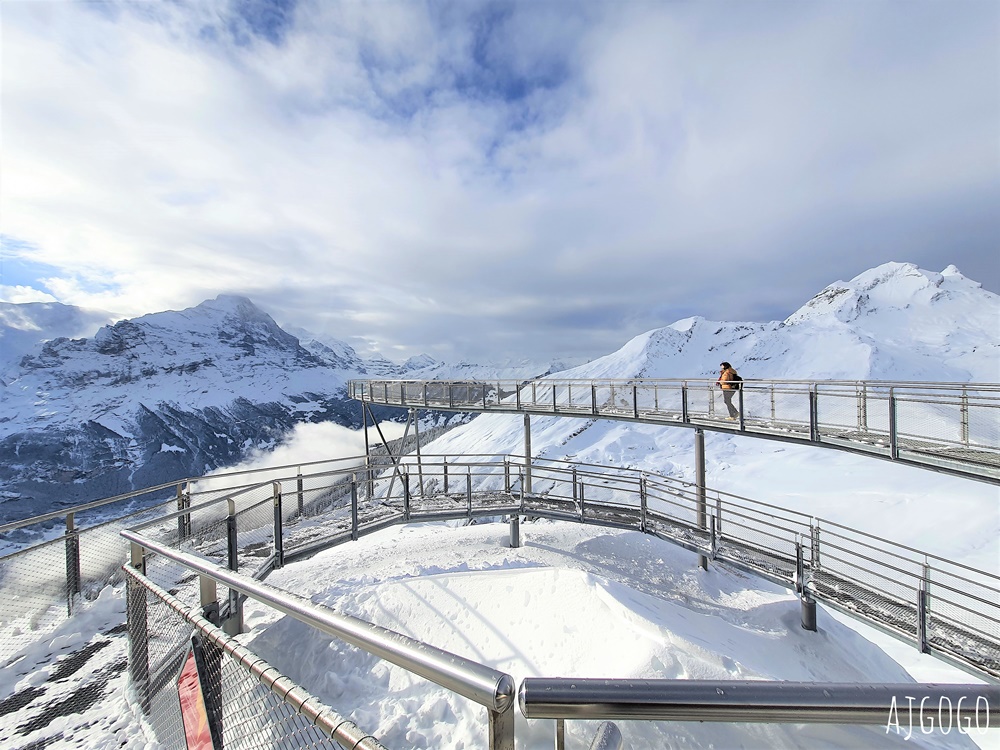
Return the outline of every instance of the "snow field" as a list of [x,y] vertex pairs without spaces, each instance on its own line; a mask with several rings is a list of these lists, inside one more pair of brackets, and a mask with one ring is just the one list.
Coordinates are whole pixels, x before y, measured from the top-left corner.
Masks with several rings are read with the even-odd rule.
[[[518,684],[527,676],[698,679],[748,679],[853,682],[908,682],[910,676],[878,648],[822,610],[818,634],[800,629],[798,600],[791,592],[748,575],[713,567],[702,573],[693,554],[639,533],[544,521],[522,524],[522,548],[508,548],[506,524],[487,524],[462,528],[446,524],[396,527],[273,573],[268,583],[309,596],[316,602],[510,673]],[[466,748],[482,746],[486,730],[486,710],[385,662],[249,602],[245,614],[250,648],[391,747]],[[976,747],[968,738],[924,736],[907,741],[878,727],[621,722],[629,747]],[[518,749],[551,748],[555,722],[517,716]],[[597,723],[569,721],[567,746],[588,746]]]

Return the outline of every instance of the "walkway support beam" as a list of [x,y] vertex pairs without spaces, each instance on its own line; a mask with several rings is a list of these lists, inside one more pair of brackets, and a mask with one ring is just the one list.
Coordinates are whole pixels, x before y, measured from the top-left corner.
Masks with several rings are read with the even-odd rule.
[[525,462],[524,485],[524,494],[530,496],[532,491],[531,448],[530,415],[526,412],[523,416],[524,434],[524,454]]
[[[695,428],[695,461],[697,505],[697,522],[699,530],[707,528],[705,453],[704,431],[700,428]],[[704,555],[699,555],[699,566],[704,570],[708,570],[708,558]]]

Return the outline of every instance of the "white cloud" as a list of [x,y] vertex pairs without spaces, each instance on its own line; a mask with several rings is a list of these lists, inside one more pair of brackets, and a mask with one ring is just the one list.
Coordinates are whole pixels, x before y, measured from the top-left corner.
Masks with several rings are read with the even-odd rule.
[[276,43],[252,35],[257,20],[227,16],[242,5],[18,3],[4,6],[2,233],[32,244],[32,260],[63,270],[44,284],[60,301],[136,314],[191,305],[225,291],[248,294],[283,322],[321,330],[333,314],[351,325],[337,337],[363,336],[385,350],[412,354],[455,342],[462,355],[602,354],[644,326],[669,323],[648,310],[723,317],[783,316],[835,278],[846,278],[891,256],[935,268],[952,263],[992,288],[1000,279],[993,255],[1000,228],[988,205],[1000,192],[1000,84],[995,47],[996,5],[971,3],[947,10],[934,3],[774,5],[514,4],[509,6],[325,3],[300,1]]
[[28,286],[18,285],[11,286],[5,285],[0,285],[0,301],[17,304],[36,302],[55,302],[58,300],[51,295]]

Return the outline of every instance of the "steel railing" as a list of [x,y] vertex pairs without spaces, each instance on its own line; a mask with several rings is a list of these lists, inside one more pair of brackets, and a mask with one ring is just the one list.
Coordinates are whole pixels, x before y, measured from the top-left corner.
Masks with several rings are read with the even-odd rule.
[[[121,534],[133,544],[133,560],[141,560],[151,554],[175,562],[190,571],[292,617],[322,632],[340,639],[487,708],[491,750],[513,750],[515,684],[511,676],[487,666],[393,631],[315,604],[304,598],[269,586],[252,578],[225,569],[198,556],[153,541],[136,532],[127,530]],[[141,631],[144,626],[136,625],[134,629]],[[203,606],[211,606],[210,602],[203,602]]]
[[907,712],[908,698],[923,702],[924,711],[935,716],[944,704],[956,724],[983,729],[1000,727],[1000,686],[977,684],[872,684],[777,681],[752,681],[532,678],[524,678],[518,692],[519,704],[524,717],[553,719],[687,721],[779,723],[886,724],[892,722],[892,710]]
[[[545,517],[634,530],[652,534],[705,556],[778,582],[910,642],[925,651],[988,679],[1000,678],[1000,577],[828,521],[710,488],[701,493],[695,485],[665,475],[578,462],[534,459],[529,463],[517,455],[422,456],[382,457],[346,468],[303,475],[297,466],[265,470],[242,479],[236,487],[214,489],[167,512],[163,508],[125,533],[152,553],[141,558],[150,579],[193,607],[199,599],[195,578],[208,575],[231,590],[220,608],[232,630],[239,630],[241,598],[249,594],[245,584],[291,561],[396,524],[411,521],[508,516]],[[40,545],[46,549],[59,545],[56,539]]]
[[365,402],[404,407],[473,412],[515,412],[626,420],[736,432],[766,439],[813,444],[887,459],[996,484],[1000,483],[1000,384],[864,381],[745,380],[733,399],[738,405],[739,418],[730,420],[715,381],[694,379],[580,380],[549,378],[527,381],[391,381],[353,380],[348,383],[349,397]]
[[[180,669],[177,655],[184,657],[193,639],[203,653],[200,677],[207,718],[215,737],[216,747],[266,748],[279,747],[341,747],[362,750],[387,750],[377,739],[317,699],[202,615],[200,607],[191,608],[131,567],[125,565],[129,619],[127,623],[130,643],[129,669],[136,700],[145,716],[148,728],[167,746],[176,743],[183,720],[174,682]],[[157,664],[150,661],[150,642],[167,640],[175,645],[176,654]],[[225,705],[227,698],[231,700],[237,695],[244,710],[241,716]]]
[[[920,648],[988,679],[1000,677],[1000,578],[828,521],[728,493],[709,490],[704,521],[699,522],[697,487],[671,477],[577,462],[533,460],[533,493],[523,493],[527,465],[520,456],[423,456],[408,456],[345,474],[327,473],[327,488],[339,486],[340,505],[330,505],[321,537],[303,536],[295,523],[286,523],[279,506],[285,480],[274,480],[255,487],[270,494],[265,500],[246,489],[187,510],[194,516],[225,504],[227,523],[193,525],[216,530],[216,538],[169,539],[178,527],[171,518],[152,520],[123,535],[150,553],[147,564],[163,557],[231,589],[222,613],[239,624],[239,595],[249,595],[274,607],[271,595],[247,574],[258,575],[302,553],[356,539],[395,523],[506,514],[553,518],[643,531],[786,585],[914,643]],[[744,707],[748,714],[760,709],[759,720],[837,721],[859,710],[857,701],[833,688],[826,703],[800,704],[782,720],[773,700],[756,697]],[[237,572],[244,547],[258,547],[265,540],[269,564]],[[889,714],[884,696],[869,701],[866,722],[878,713],[878,724]],[[269,519],[260,514],[255,526],[246,511],[262,507],[279,508]],[[474,689],[461,679],[447,686],[466,696]],[[613,718],[608,714],[567,714],[548,718]],[[375,640],[350,641],[380,656]],[[664,713],[643,718],[675,719],[684,712],[671,716]],[[477,689],[481,700],[496,683],[491,684]],[[342,638],[347,630],[329,629],[324,631]],[[158,531],[167,534],[161,542],[149,541]],[[412,670],[442,684],[440,676]],[[396,654],[393,663],[414,667]],[[238,499],[251,498],[242,508]],[[580,692],[574,700],[586,704]]]
[[[318,551],[401,522],[508,516],[544,517],[641,531],[678,544],[713,561],[724,562],[796,590],[807,601],[818,600],[915,645],[920,650],[982,675],[1000,676],[1000,575],[982,571],[821,518],[709,488],[702,497],[696,485],[653,473],[559,460],[534,460],[528,465],[521,456],[424,456],[418,461],[410,455],[389,466],[375,465],[361,471],[323,474],[329,506],[320,519],[302,525],[283,511],[284,488],[294,479],[274,480],[186,510],[202,533],[185,536],[178,533],[177,512],[137,525],[134,530],[163,543],[196,552],[229,569],[261,578],[274,568]],[[524,491],[529,471],[532,478],[532,493]],[[199,514],[215,518],[211,524],[198,519]]]

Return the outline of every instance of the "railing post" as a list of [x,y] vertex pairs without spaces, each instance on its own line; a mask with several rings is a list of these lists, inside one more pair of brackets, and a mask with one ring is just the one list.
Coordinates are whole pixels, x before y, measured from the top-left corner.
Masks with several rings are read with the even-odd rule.
[[357,541],[359,537],[358,506],[358,484],[357,473],[352,474],[351,487],[351,537],[353,541]]
[[810,570],[814,573],[821,569],[820,550],[820,528],[818,519],[813,518],[810,528],[811,546],[811,553]]
[[646,533],[647,496],[646,480],[644,476],[640,476],[639,483],[640,505],[640,531]]
[[[298,517],[302,517],[304,514],[304,492],[303,477],[301,471],[301,467],[299,467],[296,480],[297,503]],[[366,444],[366,452],[367,450],[367,442]]]
[[471,467],[469,467],[467,472],[466,491],[466,498],[468,511],[471,517],[472,499],[472,488],[471,471]]
[[524,445],[525,471],[525,480],[524,492],[529,495],[532,493],[532,480],[531,461],[532,457],[531,444],[530,415],[526,413],[523,417]]
[[776,410],[775,387],[773,382],[771,382],[770,387],[770,404],[771,426],[773,427],[776,421]]
[[[191,518],[189,513],[178,516],[177,520],[178,530],[178,541],[182,541],[188,538],[191,534]],[[190,497],[189,493],[185,492],[182,484],[178,483],[176,490],[177,511],[182,511],[190,508]]]
[[554,744],[555,750],[565,750],[565,720],[560,718],[561,719],[556,719],[555,734],[555,739]]
[[283,567],[283,560],[284,554],[283,549],[282,500],[281,483],[275,480],[272,484],[273,494],[272,493],[273,504],[273,546],[275,562],[275,567],[279,568]]
[[682,411],[682,423],[690,423],[688,392],[688,387],[686,381],[682,385],[681,389]]
[[[237,520],[234,500],[228,499],[229,513],[227,517],[227,539],[228,567],[230,571],[238,572],[238,541]],[[227,618],[223,624],[223,628],[228,635],[237,635],[243,631],[242,610],[242,605],[238,591],[231,588],[229,589]]]
[[597,415],[598,411],[597,406],[596,385],[591,385],[591,404],[592,408],[591,411],[593,415]]
[[515,712],[512,705],[502,712],[488,708],[489,722],[489,750],[515,750],[515,739],[514,735],[515,721]]
[[808,392],[809,406],[810,436],[810,440],[814,442],[819,442],[818,411],[818,397],[815,384],[811,384]]
[[[575,466],[572,470],[572,496],[573,500],[574,508],[579,504],[579,490],[577,482],[577,470]],[[582,516],[582,509],[581,511],[581,518]]]
[[745,431],[745,400],[744,396],[745,390],[745,384],[741,383],[737,391],[738,399],[739,423],[739,427],[740,431]]
[[858,386],[857,392],[858,402],[858,430],[862,435],[868,432],[867,411],[867,382],[861,382]]
[[717,518],[713,515],[709,517],[710,533],[710,559],[715,560],[717,556],[718,543],[717,540]]
[[504,490],[506,493],[510,493],[511,484],[510,483],[510,468],[509,457],[505,455],[504,460]]
[[[205,639],[202,643],[202,657],[205,663],[204,672],[201,676],[203,687],[203,695],[210,724],[214,723],[218,730],[218,736],[222,737],[222,648]],[[220,616],[216,581],[205,575],[199,575],[200,603],[203,616],[214,625],[220,625]]]
[[443,491],[446,496],[449,491],[449,477],[448,464],[446,459],[443,459]]
[[[132,687],[139,699],[142,712],[148,714],[150,710],[149,669],[149,650],[146,589],[133,575],[126,575],[126,599],[127,627],[129,647],[128,666]],[[142,567],[142,549],[132,542],[132,567],[138,569]],[[136,565],[136,556],[141,561]]]
[[[695,455],[697,510],[697,524],[699,529],[706,529],[706,482],[705,459],[704,432],[700,427],[695,429]],[[704,555],[699,555],[699,566],[705,571],[708,567],[708,558]]]
[[969,426],[969,403],[967,390],[963,388],[961,399],[961,435],[962,443],[968,447],[970,443]]
[[888,399],[889,411],[889,424],[890,456],[893,459],[898,459],[898,445],[897,408],[894,388],[890,386]]
[[220,623],[220,613],[217,592],[217,585],[215,580],[205,575],[199,575],[200,604],[202,611],[202,615],[214,625],[218,626]]
[[79,530],[75,528],[74,513],[68,513],[66,517],[65,546],[65,559],[67,606],[67,615],[72,617],[76,602],[81,592],[81,582],[82,576],[81,572],[80,557]]
[[800,539],[797,534],[795,543],[796,559],[796,563],[794,585],[795,593],[802,593],[804,585],[804,557],[803,546]]
[[929,648],[927,636],[927,629],[929,594],[929,566],[925,561],[918,587],[917,614],[917,647],[921,653],[929,653]]
[[637,385],[633,382],[632,389],[633,413],[633,418],[638,421],[639,415],[638,398]]
[[579,487],[580,520],[581,522],[585,522],[585,482],[581,479]]
[[410,519],[410,506],[411,498],[410,494],[409,475],[408,471],[404,471],[402,474],[403,494],[403,500],[404,520],[408,522]]

